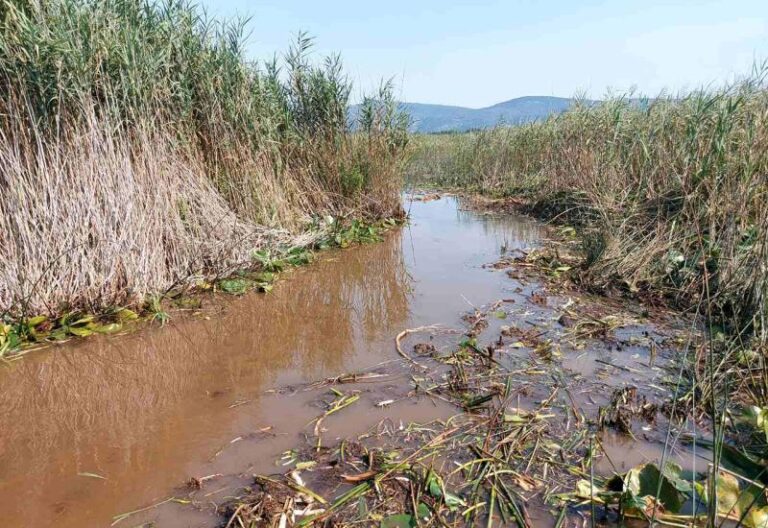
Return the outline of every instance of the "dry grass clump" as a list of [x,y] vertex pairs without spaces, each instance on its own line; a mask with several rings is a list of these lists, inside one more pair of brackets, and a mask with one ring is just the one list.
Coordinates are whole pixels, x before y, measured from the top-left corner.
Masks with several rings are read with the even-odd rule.
[[325,215],[381,218],[399,213],[399,160],[406,140],[403,117],[395,113],[389,86],[364,104],[366,111],[355,135],[350,130],[347,113],[350,85],[336,56],[317,65],[308,58],[312,42],[302,35],[281,62],[259,65],[247,62],[243,54],[244,22],[221,23],[207,19],[198,8],[188,3],[121,0],[56,0],[51,2],[0,0],[0,233],[0,312],[15,316],[132,303],[193,276],[220,274],[252,263],[252,251],[266,246],[299,245],[312,241],[306,230],[319,228]]

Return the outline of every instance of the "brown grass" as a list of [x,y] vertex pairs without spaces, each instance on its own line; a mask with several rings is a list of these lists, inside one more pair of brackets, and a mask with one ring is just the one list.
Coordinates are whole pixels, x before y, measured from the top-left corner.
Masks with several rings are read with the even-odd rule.
[[674,404],[678,410],[702,409],[713,419],[715,445],[722,446],[725,438],[735,439],[758,459],[766,459],[764,424],[748,406],[768,410],[768,323],[768,93],[764,68],[745,80],[725,88],[645,101],[617,99],[594,105],[584,104],[542,123],[473,133],[417,137],[416,156],[409,170],[413,184],[461,187],[526,204],[525,210],[546,219],[576,227],[584,261],[574,275],[590,288],[662,301],[690,313],[705,337],[680,358],[682,364]]
[[383,117],[392,103],[387,86],[378,98],[367,101],[370,119],[353,135],[346,119],[350,88],[337,57],[316,66],[309,58],[311,40],[302,35],[285,57],[282,73],[277,64],[253,65],[243,57],[243,24],[209,21],[193,6],[181,3],[158,5],[146,2],[58,0],[41,4],[0,1],[0,207],[0,313],[11,319],[42,313],[56,315],[73,309],[97,311],[110,306],[138,303],[148,296],[194,278],[226,275],[236,269],[255,265],[252,252],[264,247],[281,248],[311,244],[328,226],[325,217],[381,218],[399,214],[400,161],[404,140],[396,140],[398,124]]

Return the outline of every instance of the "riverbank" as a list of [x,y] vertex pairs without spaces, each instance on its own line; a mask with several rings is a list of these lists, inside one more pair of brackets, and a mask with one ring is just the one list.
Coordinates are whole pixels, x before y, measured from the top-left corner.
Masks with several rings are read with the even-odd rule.
[[[401,215],[400,193],[403,150],[407,141],[404,118],[394,110],[390,86],[365,102],[365,115],[353,134],[346,118],[351,88],[337,57],[317,62],[311,56],[312,40],[303,34],[277,63],[255,64],[244,58],[244,24],[209,20],[198,7],[185,4],[126,3],[59,0],[42,4],[3,4],[0,15],[0,186],[3,196],[0,212],[0,356],[42,332],[50,338],[83,334],[122,323],[109,315],[136,313],[169,291],[228,278],[239,271],[260,271],[262,256],[300,251],[356,221],[370,223]],[[103,316],[103,324],[83,329],[92,315]],[[329,226],[328,217],[340,223],[340,228]]]
[[214,294],[241,295],[251,292],[270,293],[281,273],[311,263],[320,251],[346,248],[352,245],[379,242],[387,230],[402,224],[404,220],[403,216],[375,222],[348,221],[328,217],[324,226],[312,230],[293,240],[295,245],[261,249],[253,253],[253,263],[242,263],[233,270],[228,270],[220,276],[190,277],[164,292],[150,295],[146,301],[131,307],[112,307],[100,312],[93,313],[77,310],[70,311],[58,317],[40,315],[15,321],[9,317],[0,326],[0,361],[14,361],[29,353],[95,335],[116,335],[140,330],[143,324],[157,324],[162,326],[179,316],[200,314],[204,303],[208,303]]
[[408,173],[413,185],[454,188],[495,199],[499,208],[525,212],[560,227],[562,236],[572,240],[577,257],[567,274],[585,290],[672,308],[691,317],[703,335],[687,348],[674,405],[695,416],[705,416],[713,423],[716,469],[734,446],[738,446],[737,456],[765,468],[768,457],[768,439],[765,428],[768,405],[768,378],[765,367],[768,343],[765,320],[768,313],[768,199],[766,193],[768,172],[765,71],[727,87],[650,100],[615,99],[596,105],[581,105],[541,123],[478,132],[415,137],[415,156]]

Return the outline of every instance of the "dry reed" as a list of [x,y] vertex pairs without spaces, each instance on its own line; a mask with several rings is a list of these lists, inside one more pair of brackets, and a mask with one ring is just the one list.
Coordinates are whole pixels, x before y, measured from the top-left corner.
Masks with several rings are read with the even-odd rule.
[[317,65],[310,60],[311,40],[302,34],[282,61],[258,65],[247,62],[243,54],[244,23],[208,21],[198,8],[185,2],[156,3],[138,0],[58,0],[51,2],[1,0],[0,5],[0,281],[0,313],[12,318],[41,313],[55,315],[71,309],[99,310],[109,306],[140,302],[147,296],[196,277],[226,274],[236,268],[254,266],[253,251],[266,247],[286,247],[309,244],[325,224],[325,216],[379,218],[399,213],[399,164],[405,140],[400,117],[387,113],[393,102],[387,86],[378,97],[365,101],[369,117],[353,135],[346,120],[350,87],[337,56]]

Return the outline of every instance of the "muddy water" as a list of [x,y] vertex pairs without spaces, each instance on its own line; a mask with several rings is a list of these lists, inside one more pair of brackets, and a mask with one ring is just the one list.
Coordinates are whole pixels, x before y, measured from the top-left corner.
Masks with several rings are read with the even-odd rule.
[[[396,359],[392,338],[404,328],[436,323],[459,324],[459,317],[471,304],[479,305],[511,293],[510,279],[481,267],[504,251],[532,245],[540,235],[539,227],[527,219],[487,217],[460,211],[455,200],[448,199],[411,205],[412,225],[388,235],[383,242],[324,254],[313,265],[285,274],[270,295],[249,295],[236,299],[209,298],[201,315],[176,318],[163,328],[146,329],[127,336],[96,338],[43,351],[0,369],[0,526],[42,526],[71,527],[108,526],[115,515],[164,499],[173,488],[190,477],[241,471],[247,467],[272,469],[280,452],[294,445],[299,432],[319,412],[306,393],[278,398],[267,390],[358,370]],[[428,401],[346,414],[333,432],[342,435],[390,416],[397,420],[424,420],[452,412]],[[194,521],[176,518],[180,526]],[[133,517],[122,525],[136,526]]]

